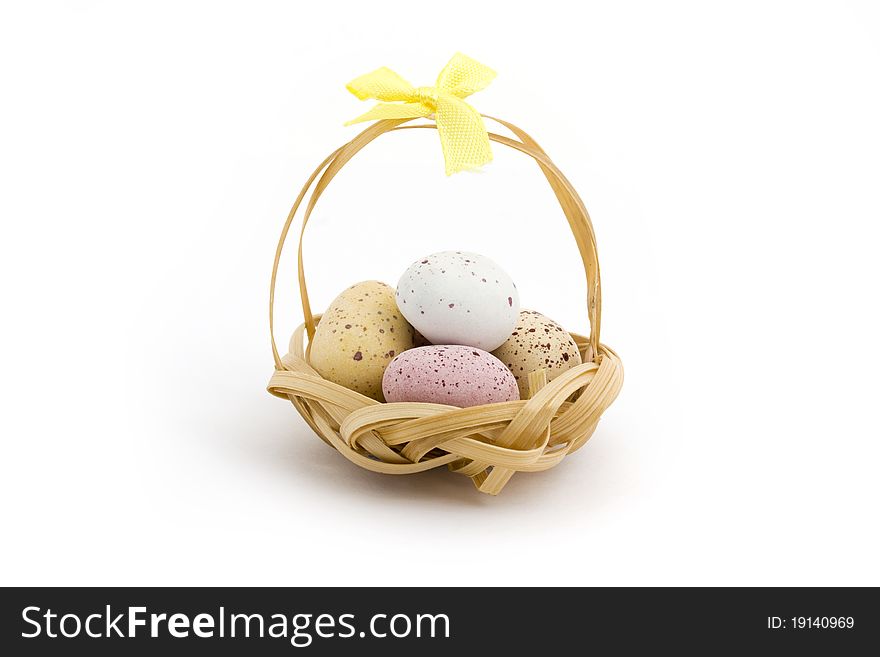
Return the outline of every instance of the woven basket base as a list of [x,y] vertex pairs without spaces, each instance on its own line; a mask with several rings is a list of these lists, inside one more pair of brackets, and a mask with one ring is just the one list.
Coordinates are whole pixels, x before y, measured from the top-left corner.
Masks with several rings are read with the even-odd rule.
[[[281,359],[284,369],[274,372],[267,389],[274,395],[289,399],[308,424],[323,440],[355,464],[383,474],[411,474],[446,465],[452,471],[470,477],[479,491],[494,495],[499,493],[516,471],[531,472],[547,470],[584,445],[592,435],[603,412],[613,403],[623,383],[623,366],[616,353],[602,344],[594,361],[574,367],[547,384],[544,369],[529,374],[531,399],[464,408],[435,404],[406,402],[382,403],[322,378],[309,364],[304,343],[304,324],[292,336],[290,352]],[[572,334],[586,361],[591,355],[587,338]]]

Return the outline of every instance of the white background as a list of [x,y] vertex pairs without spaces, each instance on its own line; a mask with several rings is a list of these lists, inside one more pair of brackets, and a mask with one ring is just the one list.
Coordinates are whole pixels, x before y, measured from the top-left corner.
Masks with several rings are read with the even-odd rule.
[[[3,280],[0,581],[4,584],[415,584],[839,584],[880,584],[878,512],[878,223],[880,216],[880,16],[872,3],[758,2],[702,3],[480,2],[148,2],[4,3],[0,15],[0,272]],[[604,286],[603,340],[621,354],[628,374],[623,391],[586,447],[550,473],[517,475],[497,499],[478,494],[467,479],[442,470],[400,479],[361,471],[320,442],[288,404],[264,392],[273,367],[267,336],[267,287],[275,240],[294,196],[312,168],[359,129],[341,125],[369,107],[344,91],[350,78],[386,64],[417,84],[428,85],[457,49],[500,71],[492,86],[470,99],[479,110],[511,120],[531,132],[576,185],[591,211],[598,235]],[[538,309],[575,331],[587,331],[582,275],[566,223],[536,167],[519,154],[495,147],[496,159],[483,173],[444,177],[437,133],[416,131],[382,137],[340,174],[314,216],[306,242],[306,269],[316,310],[348,284],[371,277],[393,283],[410,261],[433,251],[464,247],[500,261],[519,284],[524,306]],[[299,322],[293,259],[285,259],[279,303],[281,343]]]

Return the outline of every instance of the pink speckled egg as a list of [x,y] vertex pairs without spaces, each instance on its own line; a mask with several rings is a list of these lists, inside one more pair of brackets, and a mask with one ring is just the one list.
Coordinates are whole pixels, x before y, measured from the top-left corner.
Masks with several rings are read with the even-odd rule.
[[397,355],[388,365],[383,376],[383,392],[387,402],[403,401],[436,403],[465,407],[520,399],[516,380],[510,370],[492,354],[474,347],[454,345],[431,345],[407,350]]

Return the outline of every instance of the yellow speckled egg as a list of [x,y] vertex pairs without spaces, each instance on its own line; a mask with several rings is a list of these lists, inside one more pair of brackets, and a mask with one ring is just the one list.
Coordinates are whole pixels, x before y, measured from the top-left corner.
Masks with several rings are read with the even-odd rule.
[[311,342],[309,359],[312,366],[326,379],[379,401],[383,401],[382,380],[385,367],[396,355],[415,346],[415,332],[396,307],[394,288],[378,281],[367,281],[353,285],[341,293],[324,313]]
[[558,324],[540,313],[529,310],[522,310],[511,336],[499,347],[491,353],[495,356],[511,370],[517,382],[522,400],[528,398],[528,376],[530,372],[544,368],[549,382],[570,368],[582,363],[581,355],[573,338]]

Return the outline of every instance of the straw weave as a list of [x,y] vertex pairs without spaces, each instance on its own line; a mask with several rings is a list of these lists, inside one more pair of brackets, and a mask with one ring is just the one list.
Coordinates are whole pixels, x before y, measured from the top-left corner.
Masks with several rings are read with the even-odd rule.
[[[274,395],[290,401],[318,436],[352,462],[367,469],[384,474],[411,474],[442,466],[471,478],[479,492],[497,495],[515,473],[547,470],[584,445],[593,434],[602,414],[615,399],[623,383],[623,366],[615,351],[600,343],[601,289],[595,235],[585,206],[570,183],[529,135],[508,122],[488,117],[511,131],[518,139],[489,133],[490,140],[532,156],[550,184],[569,223],[583,262],[588,291],[587,312],[591,328],[589,338],[572,333],[584,362],[547,383],[544,369],[529,374],[530,399],[463,408],[435,404],[408,402],[382,403],[326,380],[311,367],[306,339],[311,340],[321,316],[312,315],[302,259],[302,238],[312,210],[334,176],[361,149],[386,131],[437,127],[433,125],[404,125],[409,119],[377,121],[332,154],[314,171],[297,197],[281,233],[274,261],[270,291],[270,330],[275,368],[267,389]],[[279,355],[274,334],[274,295],[281,254],[293,221],[307,194],[298,247],[298,278],[304,321],[294,332],[286,356]]]

